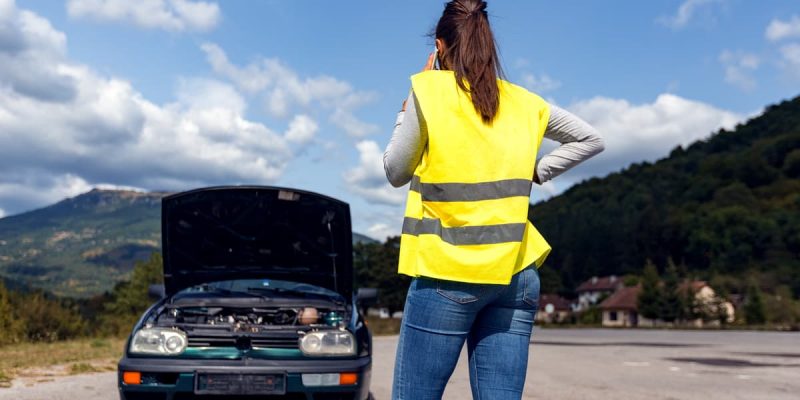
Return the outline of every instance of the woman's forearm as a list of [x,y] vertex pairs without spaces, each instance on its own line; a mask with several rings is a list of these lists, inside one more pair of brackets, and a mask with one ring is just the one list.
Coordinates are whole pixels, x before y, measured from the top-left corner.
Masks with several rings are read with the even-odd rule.
[[554,178],[604,150],[604,140],[596,129],[575,115],[559,107],[551,105],[550,119],[544,137],[561,143],[561,145],[539,160],[536,167],[536,181],[541,184]]
[[405,185],[412,179],[414,171],[419,163],[427,141],[427,136],[422,124],[415,98],[412,92],[407,100],[405,113],[401,111],[398,115],[392,136],[384,154],[384,167],[387,178],[394,187],[399,187]]

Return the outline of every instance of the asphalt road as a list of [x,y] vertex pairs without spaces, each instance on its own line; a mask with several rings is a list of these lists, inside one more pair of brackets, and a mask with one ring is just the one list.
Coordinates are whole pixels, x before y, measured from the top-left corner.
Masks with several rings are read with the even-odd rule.
[[[616,399],[700,399],[705,400],[720,399],[775,400],[800,398],[800,333],[627,330],[575,330],[537,329],[534,335],[524,399]],[[11,389],[0,389],[0,399],[51,399],[55,400],[96,399],[116,399],[115,373],[101,373],[59,378],[43,383],[26,384],[18,381]],[[372,389],[377,399],[389,399],[396,337],[379,337],[374,340],[375,348]],[[463,355],[444,396],[448,400],[463,400],[471,398],[466,364]]]

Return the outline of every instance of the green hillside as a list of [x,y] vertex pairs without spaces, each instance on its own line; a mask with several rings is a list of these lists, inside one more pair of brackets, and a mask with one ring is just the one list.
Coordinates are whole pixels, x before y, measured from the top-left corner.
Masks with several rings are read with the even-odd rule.
[[[18,215],[0,219],[0,278],[9,288],[24,289],[28,287],[41,288],[60,296],[77,297],[87,297],[109,290],[119,281],[126,280],[136,261],[148,259],[153,251],[160,249],[161,199],[169,193],[144,193],[129,191],[105,190],[92,191],[60,202],[48,207]],[[375,243],[373,239],[354,232],[353,243]]]
[[690,274],[708,280],[728,293],[743,293],[748,282],[754,282],[770,292],[792,292],[795,297],[800,296],[800,97],[768,108],[765,113],[730,131],[720,131],[706,140],[699,141],[685,148],[677,147],[667,157],[654,163],[639,163],[604,178],[591,179],[573,187],[561,195],[533,206],[530,212],[531,219],[555,249],[546,263],[550,289],[570,293],[582,281],[594,275],[640,273],[648,258],[663,269],[670,259]]
[[0,219],[0,275],[7,279],[34,287],[43,288],[58,295],[83,297],[93,295],[109,289],[118,281],[125,279],[136,261],[147,259],[152,251],[160,247],[160,200],[164,193],[142,193],[126,191],[94,190],[87,193],[35,211]]

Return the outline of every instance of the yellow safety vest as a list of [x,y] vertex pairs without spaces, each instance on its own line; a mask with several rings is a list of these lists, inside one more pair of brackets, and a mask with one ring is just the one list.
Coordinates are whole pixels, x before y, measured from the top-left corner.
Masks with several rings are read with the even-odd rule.
[[498,111],[492,124],[484,124],[469,95],[459,88],[452,71],[427,71],[411,77],[413,90],[423,118],[420,122],[428,133],[428,142],[420,163],[417,167],[409,190],[401,239],[399,274],[473,283],[508,284],[513,274],[532,264],[541,265],[552,248],[528,220],[529,198],[537,153],[549,119],[549,106],[540,97],[506,81],[498,80],[500,98]]

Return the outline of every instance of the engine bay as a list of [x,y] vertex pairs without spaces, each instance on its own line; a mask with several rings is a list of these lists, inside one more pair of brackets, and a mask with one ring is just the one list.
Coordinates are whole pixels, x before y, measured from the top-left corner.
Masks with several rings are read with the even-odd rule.
[[345,322],[347,313],[345,309],[332,307],[324,308],[307,306],[303,307],[219,307],[193,306],[191,307],[167,307],[159,313],[154,322],[155,326],[167,326],[181,328],[189,334],[193,331],[199,330],[203,331],[210,330],[221,332],[257,334],[261,332],[292,328],[338,327]]

